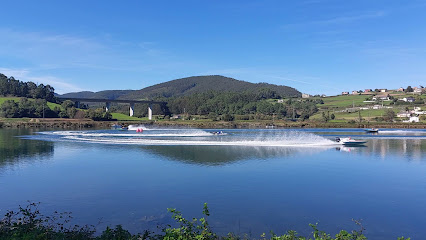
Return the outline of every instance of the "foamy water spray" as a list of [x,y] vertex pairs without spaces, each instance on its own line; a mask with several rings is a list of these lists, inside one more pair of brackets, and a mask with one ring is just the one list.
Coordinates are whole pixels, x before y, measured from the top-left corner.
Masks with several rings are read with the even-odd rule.
[[186,145],[209,146],[246,146],[269,147],[310,147],[331,146],[337,143],[315,134],[298,131],[255,132],[239,134],[232,134],[224,136],[216,136],[211,133],[198,129],[151,129],[145,128],[142,134],[131,131],[119,132],[112,130],[86,131],[68,131],[42,132],[45,134],[56,136],[64,140],[73,141],[110,144],[131,145]]

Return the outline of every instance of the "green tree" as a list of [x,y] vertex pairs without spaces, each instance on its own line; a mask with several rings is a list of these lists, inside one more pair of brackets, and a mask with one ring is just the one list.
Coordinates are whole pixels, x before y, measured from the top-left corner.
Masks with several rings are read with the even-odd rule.
[[8,118],[16,118],[20,116],[19,107],[18,103],[12,100],[7,100],[2,104],[0,109],[1,113],[2,116]]
[[233,116],[229,114],[226,114],[222,116],[222,120],[225,121],[233,121],[234,119],[234,117]]
[[74,107],[70,107],[72,108],[69,108],[66,110],[67,114],[70,118],[74,118],[77,112],[77,109]]
[[326,112],[322,112],[322,119],[324,122],[328,122],[329,121],[329,117],[324,113]]
[[389,122],[393,122],[394,119],[396,114],[395,113],[393,110],[389,109],[388,109],[385,111],[384,120]]
[[61,106],[66,110],[69,108],[74,107],[74,102],[70,100],[64,100],[66,101],[62,102]]

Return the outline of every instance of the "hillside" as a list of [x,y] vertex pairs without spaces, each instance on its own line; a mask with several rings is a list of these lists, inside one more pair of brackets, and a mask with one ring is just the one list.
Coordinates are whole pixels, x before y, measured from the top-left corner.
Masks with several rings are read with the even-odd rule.
[[80,97],[89,98],[112,99],[132,99],[136,100],[143,99],[151,99],[155,97],[173,97],[189,95],[196,93],[201,93],[210,91],[227,92],[240,92],[249,91],[254,92],[264,88],[268,88],[275,91],[278,94],[284,97],[300,97],[301,93],[295,89],[287,86],[277,85],[265,83],[251,83],[222,76],[216,75],[209,76],[197,76],[178,79],[158,84],[139,90],[108,90],[94,93],[92,92],[81,92],[64,94],[62,97]]
[[76,92],[68,93],[61,95],[58,96],[60,97],[79,98],[84,98],[103,99],[116,99],[122,96],[130,93],[136,91],[134,90],[103,90],[105,91],[94,92],[88,91]]

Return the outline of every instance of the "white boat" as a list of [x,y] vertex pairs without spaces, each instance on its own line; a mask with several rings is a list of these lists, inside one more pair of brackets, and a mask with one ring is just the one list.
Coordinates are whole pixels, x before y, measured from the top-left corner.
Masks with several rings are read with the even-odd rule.
[[227,135],[227,133],[225,133],[222,131],[218,131],[216,132],[210,132],[214,135]]
[[359,146],[365,144],[367,141],[351,139],[350,137],[344,138],[342,138],[336,137],[336,142],[346,146]]
[[366,132],[371,133],[378,133],[379,129],[375,128],[371,128],[369,129],[365,129]]

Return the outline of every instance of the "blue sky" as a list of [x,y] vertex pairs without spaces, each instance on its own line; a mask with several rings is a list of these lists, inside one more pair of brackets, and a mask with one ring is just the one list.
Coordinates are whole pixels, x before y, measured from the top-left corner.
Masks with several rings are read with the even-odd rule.
[[409,85],[413,86],[426,85],[426,1],[361,0],[353,1],[330,0],[266,1],[203,1],[199,0],[189,1],[94,1],[36,1],[2,0],[0,24],[0,73],[22,80],[50,84],[60,93],[86,90],[95,91],[110,89],[139,89],[158,83],[189,76],[218,74],[256,83],[263,82],[291,86],[305,93],[334,95],[341,92],[371,88],[396,88]]

